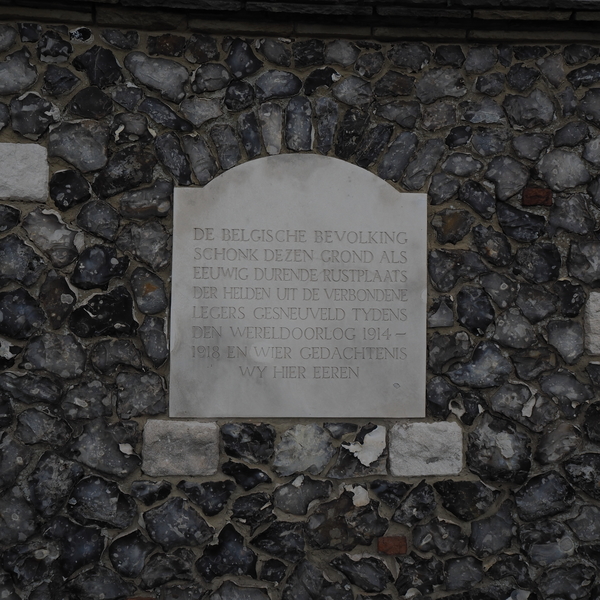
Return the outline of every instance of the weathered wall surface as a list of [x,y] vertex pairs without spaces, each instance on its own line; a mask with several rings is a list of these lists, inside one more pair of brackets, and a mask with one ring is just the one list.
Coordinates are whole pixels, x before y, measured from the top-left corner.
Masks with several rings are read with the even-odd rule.
[[[168,599],[296,599],[423,596],[461,598],[595,598],[600,527],[600,421],[596,393],[600,380],[597,284],[600,280],[600,243],[595,233],[600,203],[600,64],[598,48],[585,45],[459,45],[302,38],[241,38],[195,33],[168,34],[9,23],[0,27],[0,196],[0,422],[0,503],[3,598],[123,598],[137,595]],[[168,317],[172,186],[202,185],[243,161],[284,152],[316,152],[352,161],[406,191],[427,191],[430,201],[428,417],[420,422],[321,422],[208,423],[167,421]],[[442,453],[452,466],[430,470]]]

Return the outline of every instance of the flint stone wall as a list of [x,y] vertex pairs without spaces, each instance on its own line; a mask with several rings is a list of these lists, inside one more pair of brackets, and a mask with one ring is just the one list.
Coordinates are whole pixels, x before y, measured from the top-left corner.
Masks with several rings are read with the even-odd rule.
[[[600,208],[600,47],[582,44],[480,45],[309,38],[244,38],[184,32],[167,33],[7,22],[0,27],[0,182],[3,198],[0,208],[0,496],[1,592],[3,599],[113,599],[140,596],[168,599],[378,599],[422,596],[436,598],[597,598],[600,588],[598,576],[600,444],[598,285],[600,281],[600,245],[596,232]],[[427,418],[420,422],[167,422],[168,318],[172,186],[204,185],[225,170],[262,155],[312,151],[338,157],[368,169],[403,191],[427,191],[430,200]]]

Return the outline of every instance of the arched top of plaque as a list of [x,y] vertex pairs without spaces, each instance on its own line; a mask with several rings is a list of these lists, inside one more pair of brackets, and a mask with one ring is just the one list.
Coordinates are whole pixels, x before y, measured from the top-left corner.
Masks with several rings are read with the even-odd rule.
[[231,169],[202,188],[176,188],[174,200],[173,274],[171,320],[170,413],[174,417],[219,418],[381,418],[424,417],[425,411],[426,217],[426,194],[402,194],[370,172],[338,159],[308,154],[288,154],[258,159]]

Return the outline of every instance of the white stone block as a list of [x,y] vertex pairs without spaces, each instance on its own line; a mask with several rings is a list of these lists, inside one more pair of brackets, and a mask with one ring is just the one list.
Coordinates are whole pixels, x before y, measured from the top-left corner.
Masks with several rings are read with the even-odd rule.
[[6,199],[39,202],[46,202],[48,194],[48,186],[49,172],[46,147],[36,144],[25,144],[3,143],[0,146],[0,199]]
[[398,424],[394,425],[390,433],[389,456],[391,474],[395,476],[412,477],[446,475],[455,475],[461,472],[463,465],[463,437],[461,428],[455,423],[447,422],[421,423]]
[[142,469],[147,475],[154,476],[182,475],[195,476],[211,475],[216,473],[219,459],[219,428],[215,422],[200,422],[157,420],[149,420],[144,427],[143,442],[143,460]]
[[585,312],[585,328],[586,348],[590,354],[600,354],[600,292],[590,292],[586,305]]

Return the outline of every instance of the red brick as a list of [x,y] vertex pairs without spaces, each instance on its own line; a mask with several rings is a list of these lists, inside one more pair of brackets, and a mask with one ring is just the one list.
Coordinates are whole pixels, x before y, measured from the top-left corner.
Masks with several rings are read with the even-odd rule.
[[522,200],[522,206],[552,206],[552,189],[529,187],[524,189]]
[[378,552],[382,554],[393,555],[407,554],[407,540],[405,536],[387,536],[378,538],[377,542]]

